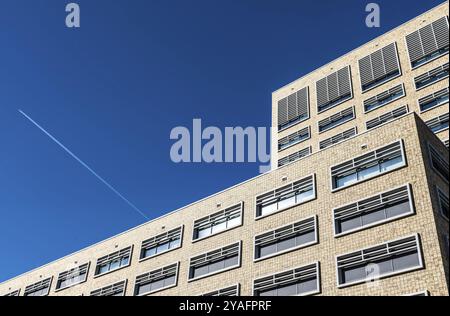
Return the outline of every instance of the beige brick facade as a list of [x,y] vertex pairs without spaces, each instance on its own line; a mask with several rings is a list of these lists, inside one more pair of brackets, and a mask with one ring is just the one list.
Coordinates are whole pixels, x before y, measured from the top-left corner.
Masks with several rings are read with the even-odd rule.
[[[311,119],[274,136],[273,143],[277,144],[278,139],[306,126],[311,126],[312,136],[310,140],[283,151],[281,157],[307,146],[313,146],[313,153],[307,157],[240,184],[152,221],[13,279],[0,284],[0,296],[19,290],[22,296],[26,287],[49,277],[53,277],[49,295],[89,295],[93,291],[127,279],[126,295],[134,295],[136,277],[174,263],[179,264],[176,286],[151,294],[156,295],[198,295],[238,284],[242,296],[253,296],[253,280],[317,262],[320,266],[320,295],[330,296],[363,295],[406,295],[426,291],[431,295],[448,295],[448,221],[440,214],[436,186],[448,194],[448,183],[430,166],[429,143],[436,149],[448,164],[448,149],[439,141],[448,138],[448,130],[435,136],[422,121],[448,111],[448,104],[419,115],[417,99],[448,85],[448,78],[416,93],[412,81],[414,76],[448,61],[448,54],[414,70],[410,70],[403,36],[428,22],[449,14],[446,4],[437,8],[305,77],[273,93],[273,118],[276,126],[278,100],[306,85],[310,86]],[[363,283],[340,288],[337,284],[336,256],[342,255],[418,233],[424,268],[383,278],[375,283]],[[413,198],[414,214],[339,237],[334,234],[333,209],[408,184],[410,185]],[[329,168],[400,140],[404,143],[406,166],[333,192]],[[315,244],[254,263],[254,236],[312,216],[317,218],[318,240]],[[403,75],[364,94],[360,93],[357,66],[358,59],[378,48],[393,41],[398,42]],[[315,199],[262,218],[256,218],[256,196],[305,177],[315,175]],[[316,113],[314,83],[330,71],[349,64],[352,66],[354,93],[353,99],[321,114]],[[193,281],[188,280],[190,262],[188,258],[237,242],[242,242],[240,264],[237,268]],[[194,221],[241,202],[243,203],[243,225],[193,243],[193,225]],[[181,247],[144,261],[139,260],[142,241],[181,226],[183,230]],[[399,83],[404,83],[406,90],[405,97],[369,114],[362,113],[362,101]],[[130,246],[134,247],[130,265],[101,276],[94,276],[97,259]],[[355,106],[357,119],[319,135],[316,128],[318,121],[349,106]],[[85,263],[91,263],[86,282],[55,292],[58,274]],[[366,132],[365,121],[403,104],[408,104],[413,112]],[[358,127],[358,135],[323,150],[317,150],[319,141],[354,126]],[[274,160],[277,161],[277,151],[274,147]]]

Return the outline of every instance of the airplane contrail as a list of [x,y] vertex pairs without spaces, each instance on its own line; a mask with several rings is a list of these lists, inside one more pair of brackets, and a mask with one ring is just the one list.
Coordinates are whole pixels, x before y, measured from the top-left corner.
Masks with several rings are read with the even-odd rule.
[[137,207],[110,184],[104,179],[96,172],[64,145],[48,132],[41,126],[25,113],[19,109],[19,113],[21,114],[34,125],[38,128],[57,144],[65,151],[84,167],[92,174],[112,191],[132,208],[147,220],[150,219]]

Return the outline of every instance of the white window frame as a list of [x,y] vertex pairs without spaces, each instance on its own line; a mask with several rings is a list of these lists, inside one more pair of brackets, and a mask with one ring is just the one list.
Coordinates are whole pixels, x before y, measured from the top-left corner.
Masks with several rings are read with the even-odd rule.
[[128,283],[128,279],[125,279],[125,280],[114,282],[112,283],[101,287],[93,290],[89,292],[89,296],[92,296],[92,293],[99,290],[103,290],[103,289],[114,285],[117,284],[124,282],[124,288],[123,292],[121,296],[124,297],[126,294]]
[[[395,221],[402,218],[408,217],[412,215],[416,214],[416,212],[413,198],[412,187],[413,186],[409,183],[378,193],[372,195],[337,207],[332,209],[332,221],[334,237],[337,238],[372,228],[379,225]],[[341,233],[337,233],[337,230],[335,218],[335,210],[357,203],[367,199],[369,199],[379,195],[384,194],[404,187],[407,186],[410,209],[409,212],[386,219],[380,220],[376,222],[346,231]]]
[[383,279],[399,275],[406,273],[420,270],[424,268],[424,264],[422,247],[419,234],[417,232],[416,234],[410,235],[374,245],[371,245],[366,247],[362,247],[359,249],[335,256],[335,266],[336,280],[336,284],[339,289],[345,288],[356,285],[365,283],[372,280],[374,278],[370,277],[365,279],[342,284],[339,283],[339,277],[338,258],[344,256],[357,252],[373,248],[402,240],[408,238],[415,237],[416,241],[419,264],[418,266],[404,269],[397,271],[383,274],[377,277],[380,279]]
[[366,110],[366,108],[364,102],[371,98],[368,98],[362,101],[362,107],[365,115],[366,114],[367,114],[377,110],[386,106],[392,103],[404,98],[406,95],[406,91],[404,83],[402,83],[400,84],[395,85],[389,89],[387,89],[373,96],[373,97],[377,97],[382,93],[393,89],[397,87],[397,86],[401,86],[402,90],[402,95],[392,100],[391,100],[384,104],[380,106],[378,106],[369,110]]
[[[316,106],[317,114],[321,114],[338,106],[353,99],[354,97],[354,91],[352,73],[352,69],[350,65],[346,66],[333,72],[320,79],[316,81],[314,85],[316,90]],[[321,110],[319,108],[317,94],[317,82],[325,78],[328,78],[330,75],[338,72],[344,68],[348,68],[348,73],[350,88],[350,96],[347,98],[341,100],[331,106]]]
[[[257,194],[254,199],[255,206],[254,219],[255,221],[268,217],[298,206],[303,205],[316,199],[317,197],[317,190],[316,175],[317,174],[313,173],[290,182],[290,183],[285,184],[274,189],[268,190],[264,192]],[[258,211],[257,204],[257,198],[262,195],[264,195],[270,192],[275,191],[279,189],[292,184],[298,181],[304,180],[305,179],[311,177],[312,175],[313,187],[313,197],[310,198],[298,204],[297,204],[283,208],[280,209],[274,212],[259,216],[257,215]]]
[[[127,265],[121,266],[112,270],[107,271],[107,272],[96,274],[98,265],[98,259],[110,255],[106,255],[101,257],[97,259],[93,278],[95,279],[100,277],[117,271],[128,267],[131,265],[133,254],[134,249],[134,245],[132,245],[128,247],[124,247],[122,250],[128,248],[132,248],[130,250],[130,256]],[[117,250],[119,251],[114,251],[109,254],[113,253],[121,251],[121,250]],[[113,284],[118,283],[120,282],[116,282]]]
[[[243,226],[244,207],[244,203],[245,202],[241,201],[240,202],[221,209],[220,211],[214,212],[210,215],[195,219],[192,222],[192,226],[193,228],[192,233],[192,243],[195,243],[209,238],[223,233]],[[195,231],[194,226],[195,228],[195,222],[225,211],[236,206],[240,204],[240,224],[224,230],[216,232],[210,235],[203,237],[195,239],[194,240],[195,235]]]
[[[308,126],[304,129],[308,129],[308,137],[303,139],[298,140],[281,149],[279,149],[279,143],[277,143],[277,149],[279,153],[288,149],[294,146],[302,143],[311,139],[311,126]],[[277,140],[279,142],[280,139],[284,138],[283,136]],[[304,131],[303,130],[303,128],[298,131],[296,132]],[[289,136],[293,134],[293,133],[288,135],[286,136]]]
[[[300,89],[299,89],[295,92],[291,93],[285,97],[279,99],[276,104],[277,104],[277,129],[278,133],[280,133],[308,120],[311,118],[311,109],[310,88],[311,87],[307,86]],[[300,120],[291,123],[287,125],[280,129],[279,130],[278,119],[278,112],[279,108],[278,106],[279,102],[285,98],[286,98],[295,93],[297,93],[303,89],[306,89],[307,94],[308,106],[308,112],[306,117]]]
[[448,73],[447,76],[441,78],[436,81],[429,83],[421,87],[417,88],[415,79],[418,77],[419,77],[436,69],[442,67],[446,64],[448,64],[448,62],[447,62],[426,72],[425,72],[421,75],[416,76],[412,78],[413,87],[415,88],[416,92],[424,89],[428,87],[438,83],[450,77]]
[[321,287],[321,266],[319,261],[315,261],[308,264],[302,264],[302,265],[295,268],[288,269],[281,271],[269,274],[255,278],[252,281],[252,294],[254,297],[255,291],[255,281],[265,278],[274,276],[275,275],[285,273],[294,270],[303,268],[312,265],[316,265],[317,275],[317,290],[304,293],[299,295],[295,295],[294,297],[301,297],[310,296],[314,295],[319,294],[322,292]]
[[404,295],[402,296],[406,297],[419,296],[430,296],[429,291],[425,290],[426,291],[421,291],[417,292]]
[[445,90],[445,88],[434,92],[434,93],[429,94],[423,97],[418,99],[417,101],[417,105],[421,114],[432,110],[434,109],[442,106],[449,103],[449,100],[448,100],[445,102],[435,105],[434,106],[429,108],[425,110],[423,110],[422,111],[421,106],[419,101],[424,98],[435,94],[436,93],[442,91],[440,90]]
[[[212,250],[206,251],[204,252],[190,257],[188,261],[188,268],[187,279],[188,283],[192,282],[209,277],[211,276],[220,274],[229,271],[239,268],[242,266],[242,240],[237,241],[239,242],[234,242]],[[231,246],[236,244],[239,244],[238,260],[238,264],[233,266],[212,272],[196,277],[190,278],[191,264],[191,260],[196,257],[206,254],[213,251]]]
[[[259,233],[253,237],[253,261],[254,263],[258,262],[279,256],[288,253],[296,251],[319,243],[318,234],[318,215],[314,215],[306,218],[300,219],[288,224]],[[297,246],[278,252],[258,258],[256,258],[256,238],[261,235],[295,224],[303,221],[310,220],[312,217],[314,220],[314,226],[315,240],[301,245]]]
[[141,276],[142,275],[157,271],[158,270],[163,269],[166,267],[173,266],[171,265],[176,265],[175,282],[175,283],[158,289],[149,291],[135,296],[140,297],[146,296],[162,291],[178,286],[178,281],[179,273],[180,263],[179,261],[174,263],[166,265],[163,267],[156,269],[151,269],[153,270],[146,273],[139,274],[139,275],[135,277],[134,281],[134,285],[133,289],[135,294],[136,292],[136,285],[137,287],[136,281],[137,277]]
[[[404,140],[402,139],[398,139],[390,143],[383,145],[369,151],[364,154],[359,155],[353,158],[343,160],[343,162],[334,165],[329,168],[330,184],[331,192],[334,193],[348,188],[382,176],[389,173],[394,172],[403,168],[408,165],[406,156]],[[403,164],[391,170],[385,171],[377,174],[355,182],[345,186],[337,188],[333,188],[333,183],[332,168],[333,168],[347,161],[356,159],[365,155],[368,153],[376,151],[383,148],[391,145],[396,143],[400,141],[400,146],[403,162]]]
[[326,119],[320,120],[317,123],[317,130],[319,135],[322,134],[323,134],[336,128],[343,125],[356,119],[356,110],[355,106],[351,106],[351,107],[344,109],[343,110],[329,116],[328,118],[337,114],[341,114],[342,112],[351,108],[352,108],[352,118],[349,118],[349,119],[331,127],[324,130],[320,131],[320,122]]
[[[168,249],[163,251],[147,257],[141,258],[142,252],[142,244],[141,242],[141,247],[139,255],[139,262],[142,262],[148,260],[175,250],[181,248],[183,244],[184,229],[184,225],[180,225],[182,226],[176,227],[177,228],[167,230],[167,232],[173,231],[179,229],[180,229],[180,242],[178,246],[173,248]],[[150,238],[155,238],[163,234],[158,234],[153,237]],[[148,240],[147,238],[144,242]]]
[[[215,297],[211,294],[218,292],[223,291],[227,289],[234,288],[236,288],[236,297],[239,297],[241,294],[241,287],[240,283],[236,283],[238,284],[235,284],[218,289],[202,293],[203,294],[201,294],[197,296],[210,297]],[[218,297],[217,294],[216,297]]]
[[27,286],[25,286],[23,296],[30,296],[25,294],[27,294],[27,287],[33,286],[43,281],[49,280],[49,286],[48,286],[46,294],[40,295],[42,297],[48,296],[50,293],[51,288],[53,283],[53,276],[49,277],[37,282],[35,282]]
[[[86,273],[84,279],[76,283],[63,287],[57,288],[55,289],[55,293],[58,292],[62,291],[69,288],[79,285],[86,282],[89,274],[91,263],[92,262],[88,262],[87,264]],[[69,271],[74,269],[78,269],[82,266],[86,264],[87,263],[80,265],[77,267],[62,272],[58,274],[58,276],[56,280],[56,287],[57,287],[59,282],[59,278],[61,274]]]

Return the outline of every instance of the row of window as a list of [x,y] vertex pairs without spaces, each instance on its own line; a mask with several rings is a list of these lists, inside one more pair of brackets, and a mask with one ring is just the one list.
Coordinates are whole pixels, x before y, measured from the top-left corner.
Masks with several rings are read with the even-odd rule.
[[[448,35],[449,37],[448,17],[443,17],[438,20],[406,36],[406,42],[412,68],[416,68],[448,53],[449,47]],[[358,63],[362,93],[366,92],[401,75],[401,71],[396,42],[392,43],[359,60]],[[317,112],[321,113],[353,98],[351,67],[347,66],[321,79],[316,82],[317,104]],[[309,88],[307,87],[278,101],[278,129],[282,130],[310,118],[309,103]],[[364,107],[366,112],[370,111],[387,102],[391,102],[396,99],[402,97],[402,87],[397,86],[386,93],[369,99],[364,102]],[[448,76],[448,64],[415,78],[416,89],[421,89],[436,81]]]
[[[384,106],[405,96],[405,91],[403,85],[399,85],[364,102],[364,106],[366,113]],[[319,133],[325,132],[350,121],[355,118],[355,111],[354,107],[350,107],[330,117],[324,119],[318,122],[318,127]],[[449,102],[449,88],[445,88],[424,97],[418,100],[421,113],[443,105]],[[280,151],[311,139],[311,129],[309,126],[278,140],[278,150]],[[366,122],[366,129],[369,130],[383,124],[391,121],[405,114],[409,113],[408,105],[404,105],[373,119]],[[356,135],[356,127],[324,140],[319,143],[320,150]],[[430,129],[435,133],[448,129],[449,125],[448,113],[426,122]],[[311,148],[309,147],[281,159],[277,165],[282,166],[311,154]]]
[[[408,216],[414,213],[413,200],[410,186],[406,185],[347,205],[333,209],[334,230],[337,237],[402,217]],[[407,165],[403,142],[400,140],[330,168],[333,191],[340,189],[402,167]],[[254,237],[254,260],[257,261],[318,243],[318,230],[317,217],[313,216],[259,235]],[[316,182],[315,175],[311,175],[260,195],[256,196],[256,219],[265,217],[312,200],[316,198]],[[242,243],[237,243],[190,258],[189,279],[194,280],[240,266]],[[244,204],[243,202],[194,221],[192,238],[194,242],[242,225]],[[155,256],[181,247],[183,236],[183,226],[153,237],[142,242],[140,253],[140,260],[146,260]],[[130,265],[133,249],[133,245],[97,259],[94,278]],[[139,277],[137,283],[144,288],[137,290],[137,295],[166,287],[176,277],[174,265]],[[56,292],[86,281],[89,270],[89,262],[60,273],[57,280]],[[449,164],[431,144],[428,149],[431,168],[448,184],[449,178]],[[51,284],[51,278],[26,287],[24,295],[29,296],[47,295]],[[448,220],[449,200],[442,190],[437,190],[439,205],[442,215]],[[168,278],[161,282],[160,274]],[[113,287],[108,290],[115,291]]]

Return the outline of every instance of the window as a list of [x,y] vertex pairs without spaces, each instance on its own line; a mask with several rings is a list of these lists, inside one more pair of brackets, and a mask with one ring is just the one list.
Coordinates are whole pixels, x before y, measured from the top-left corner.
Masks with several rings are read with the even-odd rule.
[[389,145],[335,166],[331,167],[332,187],[333,191],[344,188],[359,182],[373,178],[396,169],[406,166],[406,158],[404,152],[403,141],[398,141]]
[[279,139],[278,144],[278,150],[280,151],[302,142],[308,139],[310,139],[310,127],[305,127],[305,128],[285,137]]
[[207,293],[200,295],[203,296],[207,296],[226,297],[239,296],[240,292],[240,285],[238,284],[233,286],[222,289]]
[[338,287],[343,287],[361,283],[371,280],[374,277],[370,275],[375,268],[378,277],[382,278],[399,274],[423,268],[423,264],[419,244],[419,235],[409,237],[394,241],[389,242],[337,257]]
[[390,112],[384,114],[378,117],[373,119],[366,122],[366,126],[367,130],[369,130],[396,119],[408,113],[409,111],[408,106],[405,105],[398,108]]
[[445,114],[440,116],[426,122],[426,124],[434,133],[438,133],[444,130],[449,128],[449,113],[447,113]]
[[131,259],[132,247],[129,247],[101,258],[97,260],[97,264],[95,274],[97,276],[129,266]]
[[16,290],[16,291],[11,292],[3,296],[6,297],[15,297],[20,295],[20,290]]
[[53,278],[48,278],[44,280],[28,286],[25,289],[24,296],[47,296],[49,293],[51,285],[52,279]]
[[286,209],[312,200],[316,198],[315,183],[315,176],[312,175],[305,178],[263,194],[256,197],[256,218],[260,218]]
[[320,121],[319,122],[318,124],[319,132],[320,133],[327,131],[345,123],[355,118],[354,108],[352,107],[351,107],[338,113]]
[[306,148],[305,148],[288,156],[283,158],[278,161],[278,167],[282,167],[296,161],[308,156],[311,154],[312,150],[311,146]]
[[147,259],[161,254],[181,247],[181,243],[183,231],[183,227],[182,226],[151,238],[143,242],[142,243],[140,257],[141,260]]
[[448,184],[449,180],[449,163],[435,148],[430,145],[429,146],[430,159],[432,167],[436,173],[442,177]]
[[414,68],[418,67],[445,54],[447,54],[449,50],[449,29],[447,17],[443,17],[436,21],[423,27],[416,31],[406,36],[406,41],[408,49],[411,65]]
[[449,140],[447,139],[448,140],[444,140],[443,142],[446,147],[449,148]]
[[221,211],[195,221],[194,224],[194,232],[193,241],[205,238],[242,225],[243,206],[243,202],[238,204]]
[[191,281],[208,276],[236,268],[240,266],[241,242],[239,242],[234,244],[221,248],[208,252],[204,254],[193,257],[190,259],[189,276],[189,280]]
[[180,264],[176,263],[141,275],[136,278],[135,287],[135,296],[141,296],[146,295],[172,287],[176,286],[179,265]]
[[59,274],[56,287],[56,290],[60,290],[71,287],[78,284],[85,282],[87,278],[89,267],[89,263],[87,263],[80,266],[61,273]]
[[336,135],[330,138],[324,140],[319,143],[319,146],[321,150],[329,147],[335,144],[337,144],[356,135],[357,135],[357,127],[354,127],[350,129]]
[[430,95],[426,96],[422,98],[418,101],[421,112],[423,112],[437,107],[449,102],[449,89],[448,87],[446,88],[438,91]]
[[364,108],[365,113],[367,113],[374,110],[384,106],[397,100],[405,96],[405,92],[403,84],[400,84],[371,98],[366,100],[363,102]]
[[274,230],[257,236],[255,237],[254,246],[255,247],[254,251],[255,261],[263,259],[298,249],[317,243],[317,218],[315,216]]
[[418,90],[424,88],[432,84],[440,81],[446,78],[448,78],[449,74],[449,63],[447,63],[415,78],[414,79],[415,86],[417,91]]
[[278,102],[278,129],[281,130],[285,129],[309,118],[309,91],[308,87],[302,89],[297,92],[292,94]]
[[125,280],[102,288],[91,292],[90,296],[100,296],[104,297],[111,296],[125,296],[125,293],[127,284],[127,280]]
[[316,84],[317,95],[318,111],[319,113],[329,109],[338,105],[352,98],[352,86],[350,65],[335,72],[320,80]]
[[410,186],[406,185],[359,201],[337,208],[333,210],[334,221],[335,236],[340,236],[374,226],[379,224],[410,215],[414,213],[413,200]]
[[320,273],[319,262],[313,264],[298,268],[255,280],[253,287],[254,296],[303,296],[316,294],[320,293]]
[[413,293],[411,294],[405,295],[403,296],[416,297],[425,297],[429,296],[429,292],[427,291],[423,291],[421,292]]
[[437,188],[437,192],[439,205],[439,209],[443,217],[447,220],[449,220],[449,197],[441,189]]
[[398,57],[396,43],[393,43],[359,60],[359,66],[361,81],[362,91],[365,92],[390,80],[400,75],[401,73]]

